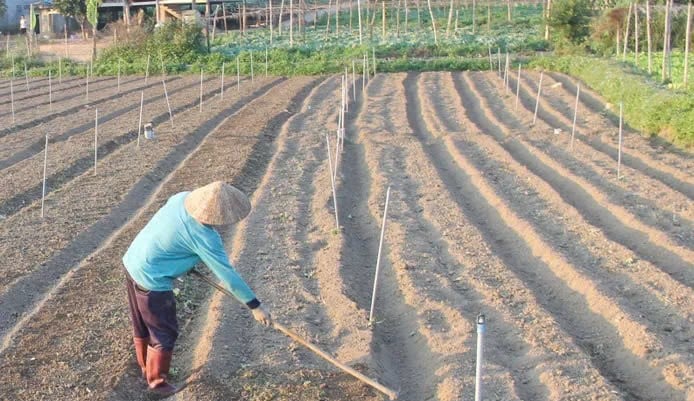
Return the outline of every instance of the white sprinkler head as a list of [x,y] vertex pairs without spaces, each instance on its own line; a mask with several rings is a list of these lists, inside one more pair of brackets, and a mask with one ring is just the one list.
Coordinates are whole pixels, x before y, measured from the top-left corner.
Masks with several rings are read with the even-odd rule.
[[148,123],[144,125],[144,134],[146,139],[150,140],[154,140],[155,138],[155,134],[153,129],[153,125],[152,123]]

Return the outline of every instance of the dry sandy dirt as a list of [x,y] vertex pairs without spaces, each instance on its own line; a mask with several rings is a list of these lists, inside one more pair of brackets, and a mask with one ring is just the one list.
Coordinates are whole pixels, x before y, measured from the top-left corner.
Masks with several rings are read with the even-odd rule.
[[[254,209],[249,217],[224,235],[232,261],[277,319],[341,360],[400,393],[400,400],[474,400],[476,315],[486,315],[484,400],[694,400],[694,159],[691,154],[625,129],[620,179],[617,175],[618,129],[612,107],[582,87],[574,142],[571,138],[576,85],[569,76],[545,75],[536,123],[532,122],[539,75],[530,72],[507,83],[491,72],[381,74],[351,86],[344,147],[339,154],[335,186],[340,227],[336,229],[326,134],[334,147],[339,105],[340,77],[283,78],[261,77],[228,82],[222,97],[218,77],[205,78],[202,110],[198,77],[166,77],[173,115],[170,119],[160,77],[127,77],[118,85],[113,77],[92,81],[87,102],[84,82],[73,77],[55,85],[50,105],[46,79],[15,83],[15,114],[13,123],[7,82],[0,82],[0,297],[0,400],[148,400],[132,351],[121,258],[134,236],[171,194],[223,179],[250,193]],[[278,332],[256,325],[245,308],[191,276],[177,281],[181,335],[174,356],[173,379],[189,383],[176,400],[383,400],[384,396],[319,359]],[[391,188],[374,325],[368,318],[386,191]],[[157,140],[138,140],[139,101],[144,93],[144,121],[153,121]],[[47,162],[44,214],[41,218],[44,157]],[[95,108],[99,114],[96,169],[94,124]]]

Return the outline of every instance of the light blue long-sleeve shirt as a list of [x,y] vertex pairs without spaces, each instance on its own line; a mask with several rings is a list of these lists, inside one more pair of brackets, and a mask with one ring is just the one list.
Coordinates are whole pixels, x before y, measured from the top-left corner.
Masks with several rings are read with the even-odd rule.
[[171,197],[167,202],[152,218],[136,237],[123,257],[123,262],[132,279],[140,286],[148,290],[165,291],[173,289],[173,280],[189,271],[199,262],[205,263],[233,294],[240,301],[246,304],[256,299],[254,292],[232,267],[228,259],[221,237],[215,229],[200,223],[187,212],[184,206],[184,199],[189,192],[182,192]]

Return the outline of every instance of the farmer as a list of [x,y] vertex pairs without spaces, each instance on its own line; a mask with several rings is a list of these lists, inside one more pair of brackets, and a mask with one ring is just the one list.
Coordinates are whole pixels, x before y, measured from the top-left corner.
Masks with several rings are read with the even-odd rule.
[[251,205],[247,197],[238,189],[221,181],[217,181],[189,192],[183,192],[173,195],[138,234],[123,257],[126,273],[126,283],[130,315],[133,327],[136,358],[151,391],[162,396],[169,396],[179,389],[166,381],[178,332],[173,284],[174,279],[187,273],[199,262],[206,264],[236,298],[247,305],[255,319],[265,325],[271,325],[271,317],[244,280],[238,275],[229,262],[221,237],[217,230],[234,224],[245,218],[251,210]]
[[23,14],[20,18],[19,24],[20,26],[20,33],[22,34],[26,34],[27,30],[27,23],[24,15]]

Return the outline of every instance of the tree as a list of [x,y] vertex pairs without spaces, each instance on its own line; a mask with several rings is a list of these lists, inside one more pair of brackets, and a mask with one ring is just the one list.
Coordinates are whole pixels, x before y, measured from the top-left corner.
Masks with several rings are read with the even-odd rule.
[[98,9],[101,3],[101,0],[87,0],[87,18],[92,26],[93,34],[92,61],[94,61],[96,57],[96,38],[98,19]]
[[583,45],[590,34],[590,23],[593,12],[589,0],[555,0],[552,9],[552,13],[549,19],[549,26],[554,33],[553,41],[558,47],[569,45]]
[[0,17],[4,16],[6,12],[6,5],[5,0],[0,0]]
[[85,27],[87,8],[85,0],[54,0],[53,3],[54,7],[63,15],[67,17],[72,17],[76,19],[80,25],[82,33],[83,38],[86,37],[85,31]]

